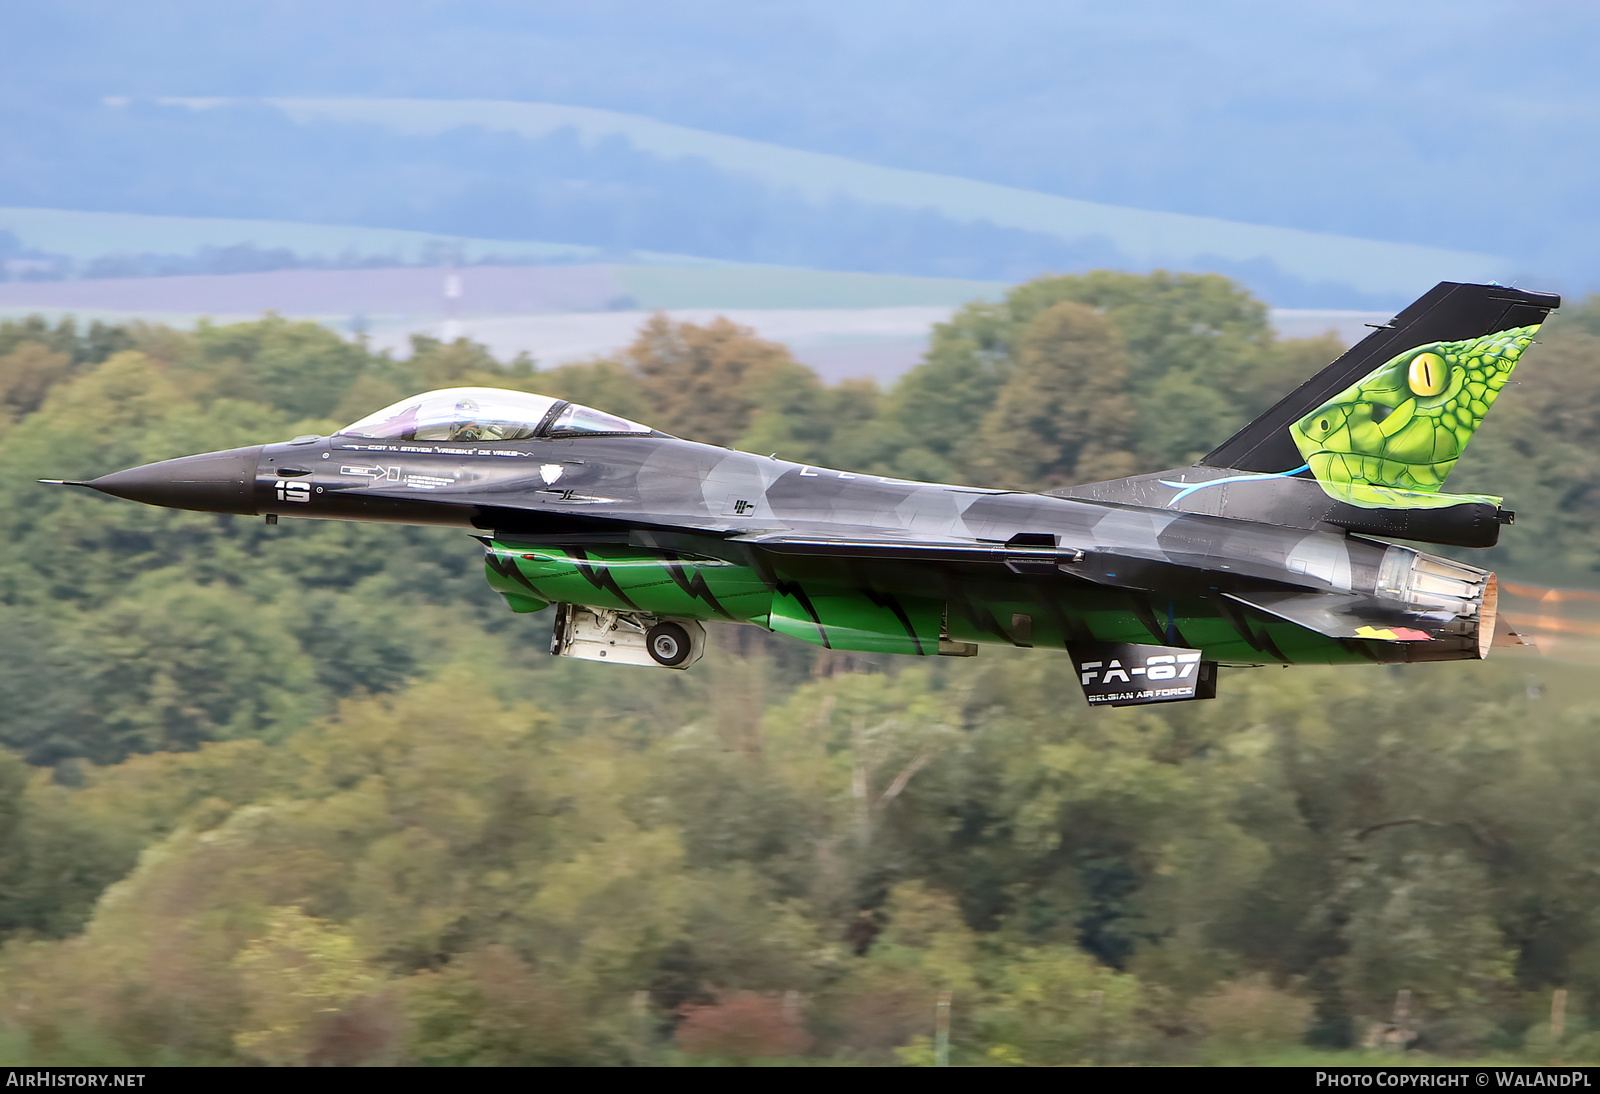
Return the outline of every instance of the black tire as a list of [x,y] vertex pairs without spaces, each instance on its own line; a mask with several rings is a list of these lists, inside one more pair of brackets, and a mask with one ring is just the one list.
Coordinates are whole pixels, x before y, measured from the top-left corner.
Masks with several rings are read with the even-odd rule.
[[677,667],[688,659],[692,650],[690,635],[684,627],[672,622],[659,622],[646,633],[647,648],[651,658],[664,667]]

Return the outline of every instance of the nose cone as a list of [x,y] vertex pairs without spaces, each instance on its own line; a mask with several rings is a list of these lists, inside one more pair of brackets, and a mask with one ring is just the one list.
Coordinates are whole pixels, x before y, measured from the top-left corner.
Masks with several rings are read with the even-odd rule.
[[168,460],[109,474],[82,484],[107,494],[149,504],[181,509],[250,515],[256,514],[253,497],[256,469],[264,447],[259,445]]

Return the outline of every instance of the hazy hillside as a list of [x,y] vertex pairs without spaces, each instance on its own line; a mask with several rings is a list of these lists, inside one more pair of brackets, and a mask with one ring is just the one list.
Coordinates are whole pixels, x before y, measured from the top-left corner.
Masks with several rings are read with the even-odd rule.
[[[911,172],[657,123],[640,116],[540,104],[431,100],[111,100],[56,116],[43,130],[25,113],[0,121],[10,170],[0,174],[0,203],[25,207],[0,225],[29,248],[41,249],[27,222],[40,220],[33,207],[352,225],[474,239],[479,252],[497,238],[512,253],[534,240],[560,260],[576,246],[620,256],[666,252],[730,261],[876,273],[1016,281],[1045,270],[1178,268],[1212,270],[1237,276],[1281,305],[1400,304],[1440,279],[1479,280],[1510,275],[1510,262],[1481,254],[1376,242],[1105,205],[925,172]],[[80,167],[99,156],[119,163],[112,181]]]
[[[309,96],[515,100],[600,108],[791,149],[1120,206],[1508,257],[1503,272],[1570,291],[1587,287],[1600,217],[1588,208],[1598,163],[1586,133],[1597,102],[1580,53],[1600,17],[1577,5],[1415,4],[1398,11],[1369,2],[1262,12],[1241,2],[1210,5],[963,4],[676,4],[669,13],[638,3],[554,6],[402,4],[343,4],[330,11],[284,0],[214,9],[178,0],[129,8],[101,3],[15,6],[8,25],[17,48],[0,78],[0,201],[11,205],[319,221],[843,269],[1001,279],[1131,261],[1116,241],[952,215],[935,202],[896,204],[843,192],[827,200],[699,158],[663,157],[629,138],[587,143],[561,131],[535,139],[464,125],[413,133],[345,120],[294,121],[262,104],[200,114],[154,103],[156,96]],[[1222,270],[1245,279],[1281,307],[1389,304],[1317,279],[1203,249],[1163,264]]]

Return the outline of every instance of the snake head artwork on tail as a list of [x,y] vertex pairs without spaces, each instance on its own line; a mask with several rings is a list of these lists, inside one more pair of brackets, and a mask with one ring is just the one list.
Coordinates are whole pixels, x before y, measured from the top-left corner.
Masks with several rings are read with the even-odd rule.
[[549,397],[489,388],[450,388],[406,398],[331,435],[178,458],[75,483],[123,499],[210,512],[462,526],[483,542],[488,581],[516,612],[554,612],[553,654],[683,670],[702,656],[706,623],[751,624],[827,648],[927,656],[974,656],[986,643],[1064,651],[1091,706],[1165,702],[1214,696],[1218,665],[1381,663],[1483,658],[1496,641],[1496,580],[1485,570],[1386,541],[1390,538],[1467,547],[1492,546],[1512,516],[1495,496],[1443,493],[1444,482],[1559,297],[1501,286],[1441,283],[1193,466],[1040,494],[916,482],[803,465],[684,440],[601,411]]
[[1290,433],[1310,472],[1331,496],[1375,509],[1408,501],[1414,505],[1448,505],[1450,496],[1439,493],[1444,480],[1500,392],[1538,327],[1534,324],[1467,340],[1432,343],[1403,352],[1290,427]]

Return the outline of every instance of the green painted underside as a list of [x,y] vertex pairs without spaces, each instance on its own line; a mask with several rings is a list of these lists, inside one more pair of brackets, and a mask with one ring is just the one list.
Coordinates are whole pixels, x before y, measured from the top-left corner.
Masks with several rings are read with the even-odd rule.
[[1361,663],[1389,660],[1381,651],[1388,643],[1330,639],[1290,623],[1259,615],[1230,619],[1220,614],[1218,601],[1196,598],[1165,600],[1125,591],[1012,577],[961,579],[929,567],[924,580],[907,584],[946,595],[910,595],[861,585],[842,568],[832,576],[795,579],[777,572],[768,581],[754,569],[714,558],[665,556],[627,547],[532,547],[493,542],[486,567],[489,582],[517,612],[535,612],[557,602],[670,617],[749,623],[832,649],[917,655],[936,655],[942,634],[952,641],[1063,649],[1072,641],[1151,643],[1203,649],[1208,659],[1226,662]]

